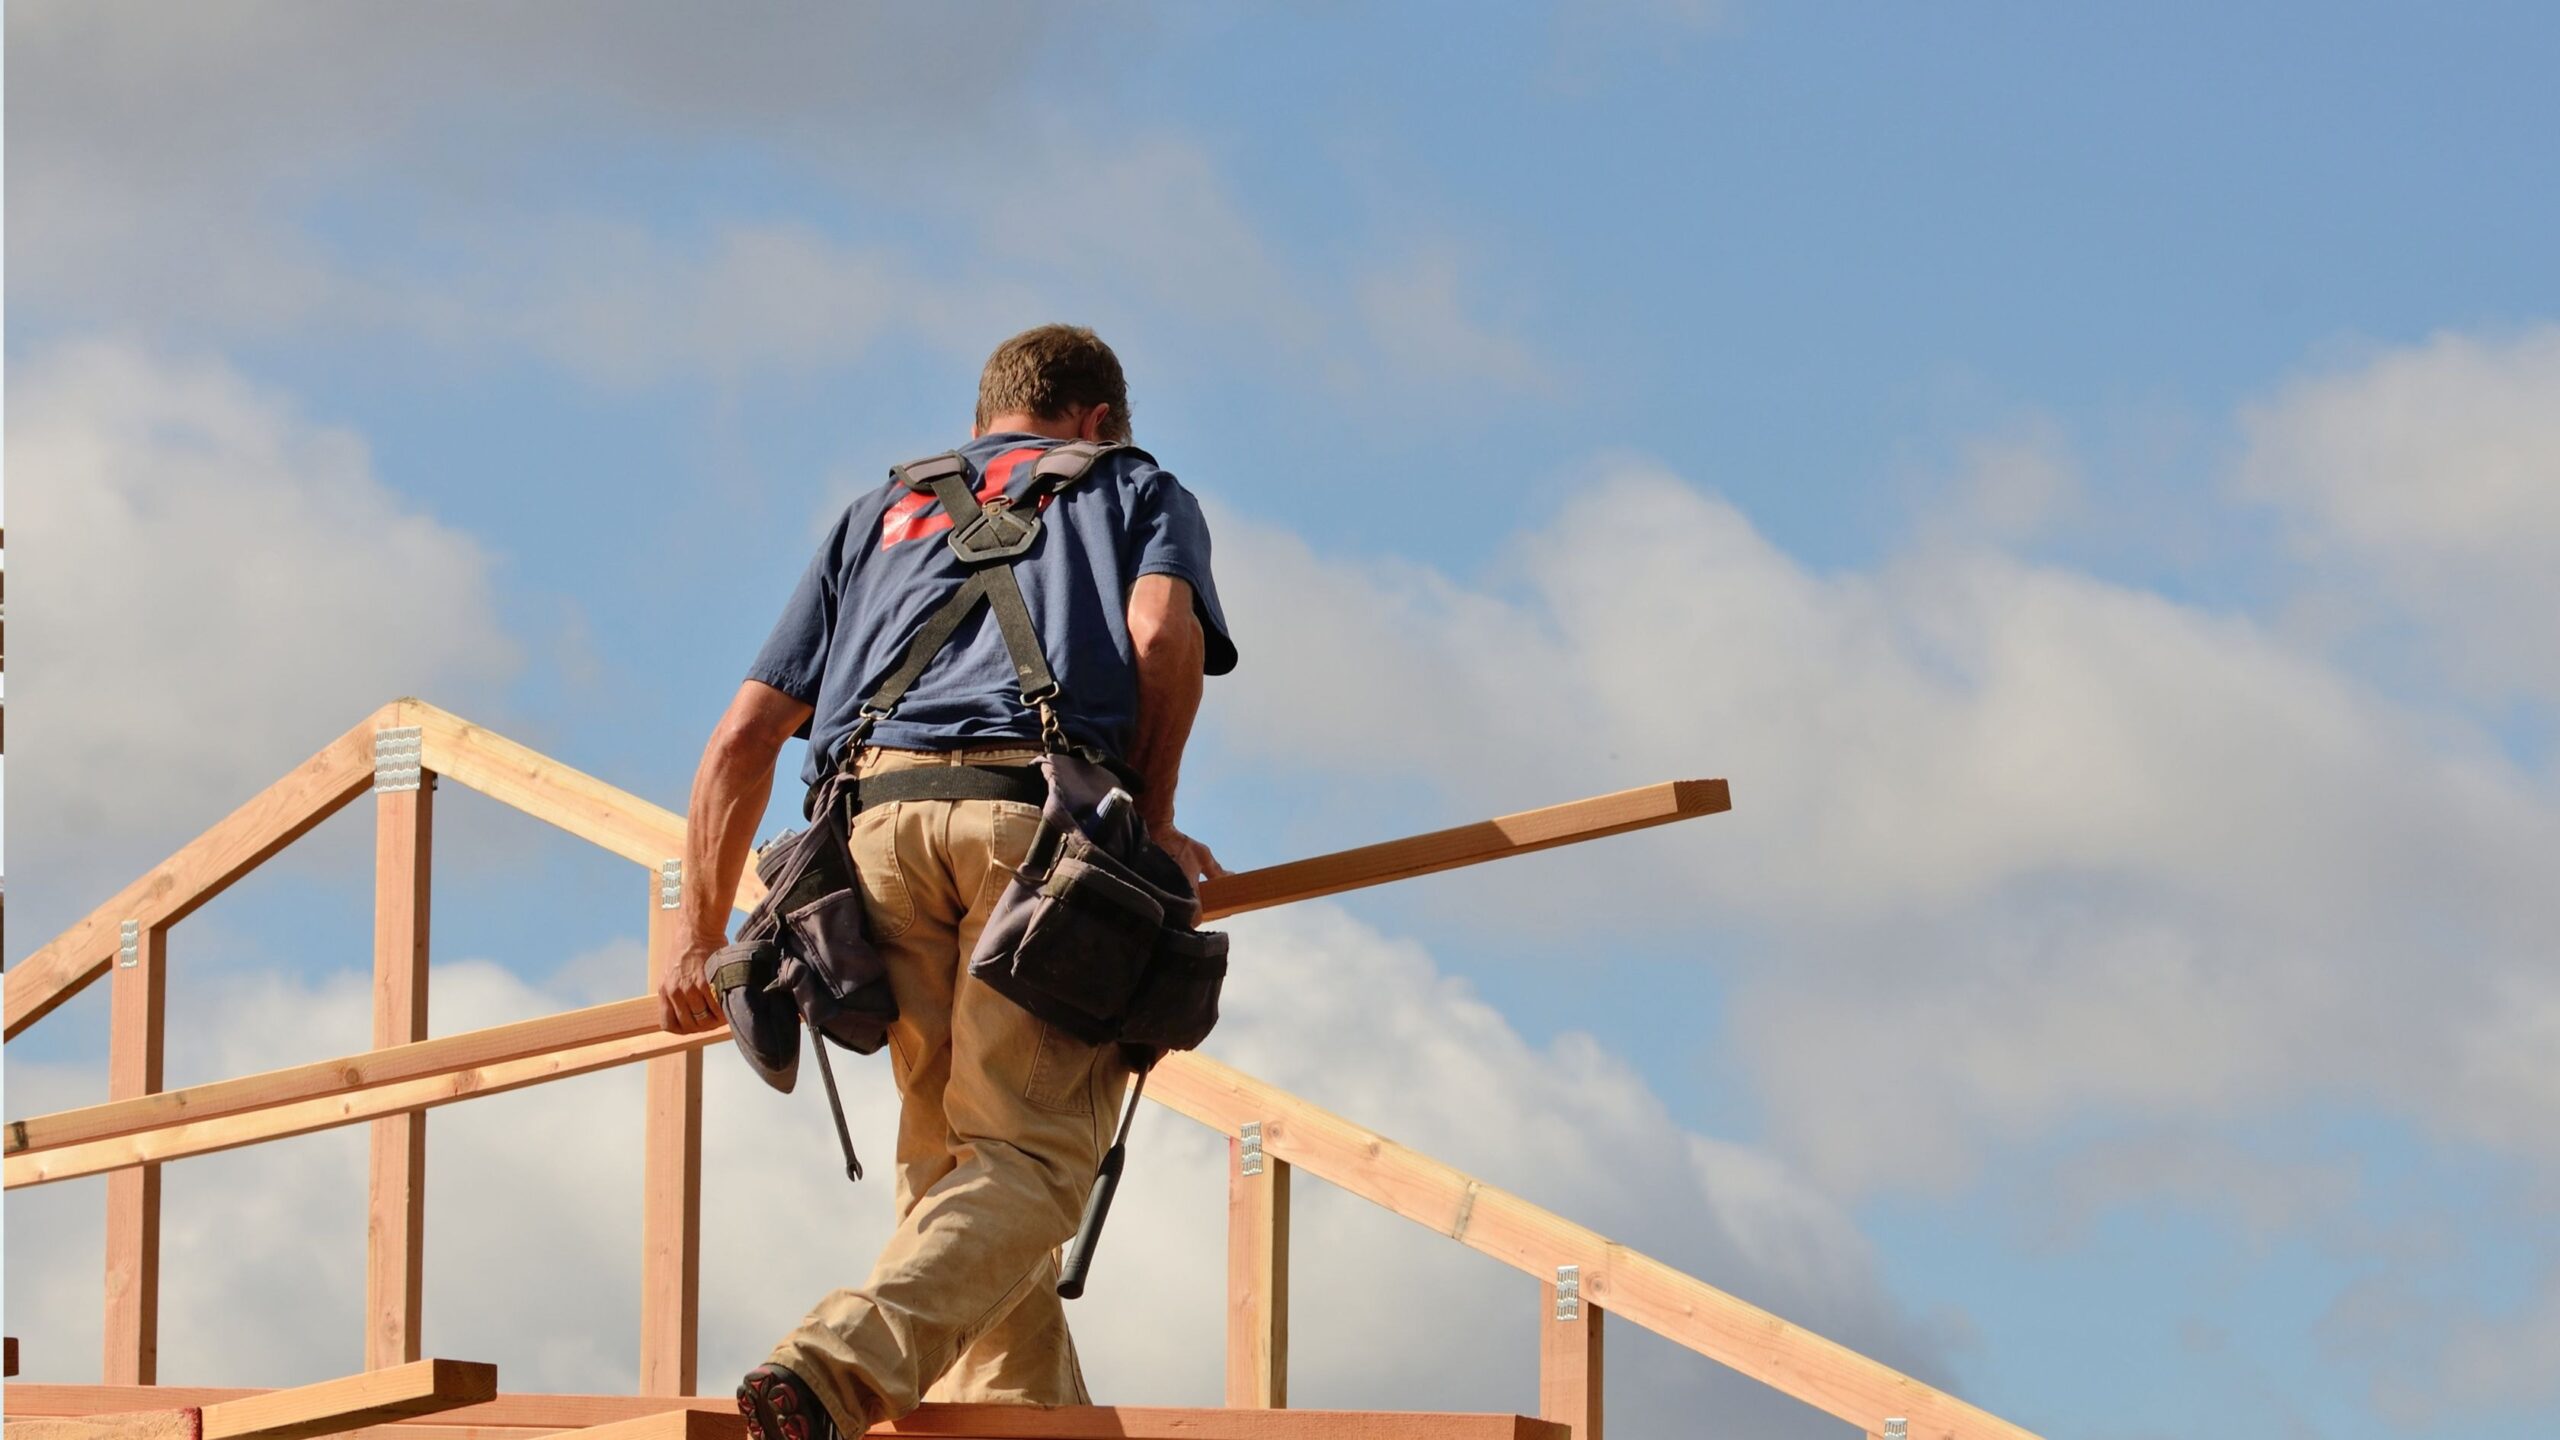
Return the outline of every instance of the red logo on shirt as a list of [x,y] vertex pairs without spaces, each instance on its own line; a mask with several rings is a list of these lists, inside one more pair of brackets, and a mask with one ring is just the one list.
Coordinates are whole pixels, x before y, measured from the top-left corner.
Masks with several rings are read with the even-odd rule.
[[[893,504],[884,515],[879,550],[884,551],[896,545],[941,533],[952,528],[952,518],[938,507],[936,497],[929,493],[908,493]],[[1018,467],[1044,453],[1044,447],[1022,447],[999,454],[985,469],[975,497],[984,505],[1004,493]],[[1045,509],[1051,497],[1044,493],[1037,502],[1037,508]]]

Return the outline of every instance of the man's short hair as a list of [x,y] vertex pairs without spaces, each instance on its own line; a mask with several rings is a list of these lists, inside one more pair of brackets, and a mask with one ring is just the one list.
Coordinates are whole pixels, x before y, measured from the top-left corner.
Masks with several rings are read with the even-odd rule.
[[1010,337],[996,348],[983,369],[975,420],[981,429],[998,416],[1020,411],[1049,421],[1062,418],[1072,411],[1098,404],[1110,405],[1104,439],[1119,442],[1130,440],[1129,404],[1124,374],[1115,354],[1090,328],[1050,323]]

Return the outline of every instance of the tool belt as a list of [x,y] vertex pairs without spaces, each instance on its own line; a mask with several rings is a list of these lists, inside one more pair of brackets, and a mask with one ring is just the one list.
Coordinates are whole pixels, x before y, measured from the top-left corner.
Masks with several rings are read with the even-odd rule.
[[1039,1018],[1090,1044],[1113,1042],[1150,1052],[1195,1048],[1214,1028],[1230,949],[1226,934],[1195,930],[1200,908],[1194,889],[1175,862],[1147,838],[1128,795],[1105,769],[1074,755],[1050,754],[1040,763],[1048,782],[1041,823],[1024,860],[1000,893],[970,961],[970,974]]

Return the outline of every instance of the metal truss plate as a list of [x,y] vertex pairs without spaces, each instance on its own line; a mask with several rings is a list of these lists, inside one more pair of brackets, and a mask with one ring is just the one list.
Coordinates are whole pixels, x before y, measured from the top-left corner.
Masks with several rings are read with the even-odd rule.
[[1246,1122],[1240,1127],[1239,1140],[1240,1173],[1245,1176],[1257,1176],[1264,1173],[1262,1122]]
[[658,869],[658,905],[661,910],[672,910],[680,908],[682,896],[682,861],[676,857],[663,860]]
[[422,787],[422,740],[420,727],[398,727],[377,730],[374,740],[375,792],[380,793],[415,791]]
[[121,922],[118,961],[118,968],[134,968],[139,964],[141,923],[135,919],[127,919]]
[[1578,1265],[1564,1265],[1557,1268],[1555,1282],[1555,1319],[1559,1322],[1571,1322],[1580,1320],[1581,1300],[1580,1270]]

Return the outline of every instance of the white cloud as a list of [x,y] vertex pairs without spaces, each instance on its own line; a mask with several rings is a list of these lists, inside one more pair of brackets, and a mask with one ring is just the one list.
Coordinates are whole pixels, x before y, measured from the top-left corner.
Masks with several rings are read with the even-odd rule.
[[[1538,862],[1538,871],[1431,881],[1452,923],[1540,935],[1709,933],[1734,986],[1726,1028],[1785,1149],[1834,1186],[1960,1184],[1986,1150],[2103,1116],[2209,1126],[2316,1098],[2376,1104],[2560,1169],[2560,1100],[2534,1060],[2560,992],[2544,961],[2560,916],[2542,858],[2560,852],[2560,796],[2457,723],[2397,706],[2255,624],[1983,548],[1923,543],[1872,571],[1818,574],[1777,549],[1731,507],[1648,464],[1606,465],[1480,585],[1400,561],[1319,560],[1295,540],[1228,519],[1221,527],[1227,600],[1256,642],[1219,711],[1232,741],[1316,772],[1435,781],[1472,812],[1517,808],[1677,775],[1724,774],[1735,783],[1735,813]],[[1377,715],[1433,715],[1431,725],[1376,725]]]
[[2415,347],[2376,354],[2357,367],[2299,380],[2244,414],[2248,451],[2236,474],[2240,494],[2281,507],[2314,571],[2356,592],[2379,591],[2383,619],[2405,612],[2425,626],[2424,646],[2454,679],[2493,696],[2522,693],[2560,705],[2560,519],[2560,326],[2544,325],[2501,340],[2447,332]]
[[[1866,1245],[1844,1214],[1764,1154],[1681,1130],[1639,1078],[1582,1036],[1534,1047],[1422,953],[1318,904],[1237,923],[1239,967],[1213,1053],[1853,1345],[1947,1382],[1941,1345],[1881,1296]],[[613,1073],[443,1109],[430,1116],[427,1336],[432,1353],[499,1359],[508,1389],[626,1391],[635,1381],[640,1089],[636,1073]],[[162,1374],[170,1383],[296,1383],[355,1368],[360,1356],[363,1132],[354,1130],[178,1163],[168,1170]],[[1296,1192],[1293,1394],[1304,1406],[1535,1408],[1535,1281],[1304,1177]],[[714,1394],[792,1324],[824,1284],[861,1274],[888,1225],[886,1183],[845,1186],[819,1097],[771,1095],[723,1049],[710,1052],[702,1373]],[[1152,1107],[1090,1293],[1072,1312],[1096,1394],[1123,1403],[1216,1404],[1221,1387],[1226,1151],[1221,1137]],[[96,1187],[84,1181],[10,1197],[10,1328],[28,1337],[31,1378],[82,1378],[98,1350]],[[362,1039],[367,988],[356,974],[308,984],[252,973],[207,985],[199,1019],[172,1031],[172,1067],[190,1074],[238,1074]],[[1836,1426],[1687,1352],[1622,1343],[1612,1349],[1612,1415],[1633,1433],[1667,1433],[1701,1407],[1752,1420],[1755,1433],[1827,1433]],[[433,991],[439,1031],[503,1022],[586,1000],[582,978],[562,993],[478,961],[439,965]],[[857,1142],[886,1151],[894,1103],[880,1065],[843,1064]],[[11,1064],[15,1108],[37,1113],[77,1098],[91,1078],[53,1065]],[[255,1016],[301,1016],[290,1057]],[[1412,1325],[1416,1304],[1443,1319]]]
[[55,877],[100,853],[156,853],[180,842],[306,756],[314,733],[328,733],[402,693],[470,694],[507,673],[514,651],[496,616],[491,558],[471,539],[411,507],[380,483],[356,434],[313,421],[220,363],[177,361],[124,344],[88,343],[39,354],[12,366],[7,455],[18,529],[18,688],[10,717],[22,749],[43,753],[47,763],[20,776],[10,817],[20,833],[46,837],[41,863]]
[[[1196,138],[1124,121],[1099,104],[1060,114],[1029,87],[985,84],[985,76],[1037,69],[1054,32],[1035,12],[994,23],[900,7],[777,4],[745,24],[677,5],[444,6],[383,22],[329,6],[271,0],[228,8],[218,26],[85,5],[14,6],[9,23],[27,140],[13,149],[11,192],[25,200],[12,241],[11,299],[32,322],[200,339],[396,337],[481,357],[502,346],[601,385],[808,374],[902,345],[974,360],[1002,336],[1045,317],[1096,323],[1172,367],[1211,353],[1329,382],[1333,398],[1528,389],[1546,373],[1521,341],[1475,315],[1457,282],[1467,252],[1451,240],[1401,265],[1327,264],[1276,245],[1227,166]],[[744,153],[788,183],[787,199],[750,206],[660,188],[639,203],[589,184],[600,156],[647,168]],[[349,208],[396,228],[396,243],[305,218]],[[1062,176],[1069,182],[1009,193],[993,179]],[[1134,43],[1147,25],[1124,18],[1111,43]]]

